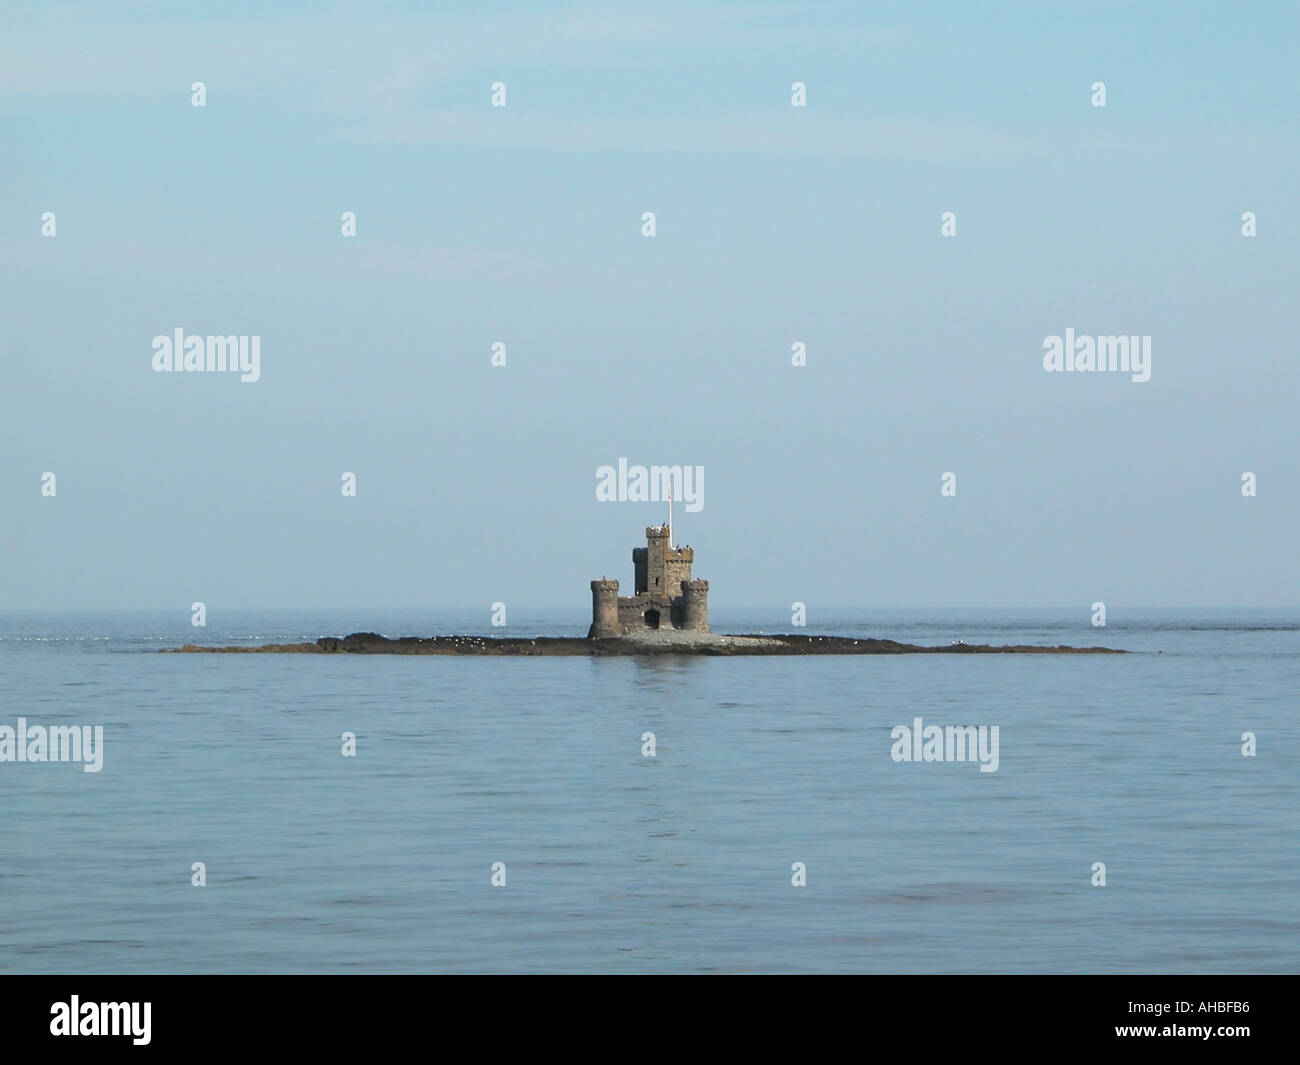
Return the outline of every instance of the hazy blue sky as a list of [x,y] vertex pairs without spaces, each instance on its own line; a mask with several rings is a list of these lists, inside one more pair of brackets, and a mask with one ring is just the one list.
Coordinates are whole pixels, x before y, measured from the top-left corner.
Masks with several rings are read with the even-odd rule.
[[[1023,2],[567,5],[5,4],[0,18],[0,282],[3,332],[0,607],[372,607],[585,606],[592,576],[632,579],[630,551],[662,506],[595,501],[596,467],[619,460],[704,466],[704,510],[677,518],[678,540],[692,544],[715,606],[1060,605],[1296,604],[1299,558],[1297,250],[1297,4]],[[152,372],[152,338],[175,331],[261,336],[261,378]],[[1152,378],[1044,372],[1043,338],[1065,332],[1152,336]],[[342,211],[357,212],[357,237],[340,235]],[[807,108],[791,107],[792,82],[807,83]],[[957,213],[957,236],[940,236],[941,212]],[[957,473],[957,497],[940,497],[943,472]],[[1241,496],[1242,472],[1258,475],[1258,497]],[[507,107],[490,106],[492,82],[507,84]],[[507,343],[507,367],[489,365],[494,341]],[[656,212],[657,236],[641,236],[641,212]],[[1241,236],[1242,212],[1256,212],[1258,236]],[[790,366],[793,342],[807,344],[808,366]],[[192,82],[206,83],[207,107],[191,107]],[[345,470],[358,476],[357,498],[340,495]],[[1107,107],[1091,106],[1092,82],[1106,83]],[[57,474],[57,497],[41,496],[43,472]],[[45,211],[57,214],[57,236],[40,235]]]

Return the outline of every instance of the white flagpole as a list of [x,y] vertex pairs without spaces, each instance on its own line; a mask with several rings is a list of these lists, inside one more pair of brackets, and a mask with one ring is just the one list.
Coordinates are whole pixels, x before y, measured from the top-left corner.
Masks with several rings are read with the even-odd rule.
[[672,510],[671,481],[667,486],[668,514],[668,547],[671,549],[673,545],[672,536]]

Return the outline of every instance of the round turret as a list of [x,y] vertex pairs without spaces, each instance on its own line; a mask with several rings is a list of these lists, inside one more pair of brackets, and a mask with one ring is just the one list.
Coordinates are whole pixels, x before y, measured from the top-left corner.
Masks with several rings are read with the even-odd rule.
[[600,579],[590,581],[593,602],[592,615],[592,623],[588,633],[588,639],[615,637],[622,635],[618,614],[618,594],[619,582],[614,579]]
[[711,632],[708,617],[708,595],[709,581],[705,579],[694,579],[682,582],[684,614],[684,629],[694,631]]

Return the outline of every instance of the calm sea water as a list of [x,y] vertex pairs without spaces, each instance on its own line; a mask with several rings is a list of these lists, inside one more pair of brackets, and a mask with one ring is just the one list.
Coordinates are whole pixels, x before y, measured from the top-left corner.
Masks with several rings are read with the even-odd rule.
[[[1129,656],[916,656],[777,658],[516,659],[364,656],[182,656],[151,653],[166,645],[304,640],[367,629],[391,635],[469,632],[584,635],[584,615],[510,616],[510,628],[491,631],[486,616],[379,612],[214,614],[197,630],[186,613],[0,614],[0,724],[102,724],[105,766],[95,775],[74,764],[0,764],[0,972],[983,972],[1294,972],[1300,969],[1300,611],[1149,611],[1118,617],[1103,630],[1090,627],[1087,612],[838,612],[806,630],[929,642],[1099,643],[1140,652]],[[928,724],[999,725],[1000,769],[988,774],[969,763],[893,763],[889,730],[918,716]],[[717,614],[717,631],[790,631],[787,614]],[[357,757],[340,756],[342,732],[357,733]],[[1242,757],[1244,731],[1257,734],[1258,756]],[[207,887],[191,886],[193,862],[206,863]],[[792,887],[792,863],[806,864],[807,886]],[[1095,861],[1106,863],[1107,886],[1090,885]],[[506,886],[491,886],[493,862],[506,863]],[[657,737],[657,757],[641,755],[644,731]]]

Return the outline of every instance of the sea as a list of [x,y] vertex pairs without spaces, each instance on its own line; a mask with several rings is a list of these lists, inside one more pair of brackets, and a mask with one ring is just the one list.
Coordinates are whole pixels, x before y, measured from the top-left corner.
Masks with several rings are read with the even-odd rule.
[[[682,656],[582,658],[158,654],[165,647],[307,641],[361,630],[398,635],[586,635],[585,612],[511,612],[501,629],[480,611],[211,612],[200,629],[186,612],[0,612],[0,726],[102,725],[102,768],[94,773],[78,762],[0,762],[0,973],[1296,973],[1300,961],[1300,610],[1115,609],[1100,628],[1087,610],[825,610],[792,629],[788,610],[714,612],[714,631],[828,633],[916,642],[1114,646],[1129,655]],[[895,727],[997,726],[997,771],[970,761],[896,761]]]

